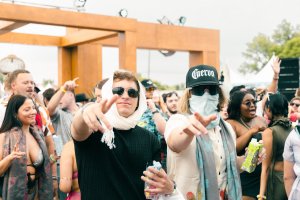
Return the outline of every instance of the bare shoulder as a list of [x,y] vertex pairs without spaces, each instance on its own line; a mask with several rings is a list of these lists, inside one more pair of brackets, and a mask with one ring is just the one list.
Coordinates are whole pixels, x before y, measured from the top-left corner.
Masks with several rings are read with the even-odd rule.
[[235,130],[237,126],[238,127],[240,123],[235,120],[231,119],[229,119],[225,121],[228,122]]
[[272,136],[272,129],[268,128],[267,128],[263,131],[262,135],[263,133],[263,136],[268,137]]

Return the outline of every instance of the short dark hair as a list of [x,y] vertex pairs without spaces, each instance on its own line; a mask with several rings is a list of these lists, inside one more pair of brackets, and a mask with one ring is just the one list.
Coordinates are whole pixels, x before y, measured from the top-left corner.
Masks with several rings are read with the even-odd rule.
[[165,104],[166,102],[168,97],[170,97],[174,94],[178,97],[179,97],[178,93],[176,91],[172,91],[172,92],[162,94],[162,97]]
[[117,81],[126,80],[134,81],[136,83],[138,91],[140,92],[140,88],[139,83],[135,75],[131,72],[123,70],[117,70],[119,71],[115,71],[113,77],[113,81]]
[[230,90],[229,95],[232,96],[234,92],[240,91],[241,89],[245,89],[246,88],[245,85],[237,85],[239,86],[235,86]]
[[3,122],[0,129],[0,133],[2,133],[6,132],[10,130],[14,127],[22,127],[22,123],[18,120],[17,116],[19,108],[23,105],[26,100],[26,99],[30,99],[28,97],[21,95],[13,95],[8,102]]
[[56,92],[53,88],[49,88],[45,90],[42,95],[43,95],[43,99],[44,97],[47,101],[51,101],[50,100],[52,97]]
[[269,94],[267,101],[266,100],[265,108],[269,108],[272,114],[272,118],[274,118],[276,116],[282,116],[287,117],[288,115],[288,104],[289,104],[287,99],[284,95],[280,94]]

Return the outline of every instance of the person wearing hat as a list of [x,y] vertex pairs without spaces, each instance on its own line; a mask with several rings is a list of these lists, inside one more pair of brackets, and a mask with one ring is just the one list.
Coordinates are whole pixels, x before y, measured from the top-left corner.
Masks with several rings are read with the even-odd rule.
[[146,129],[151,132],[156,136],[159,141],[161,145],[161,160],[162,166],[166,171],[166,169],[167,147],[164,138],[163,134],[165,130],[166,120],[163,115],[160,109],[156,107],[156,106],[152,98],[153,98],[153,94],[155,89],[157,88],[155,84],[149,79],[145,79],[140,83],[144,86],[147,104],[147,109],[143,114],[141,118],[138,123],[138,127],[139,126]]
[[242,197],[238,166],[243,162],[243,157],[236,158],[235,141],[235,134],[231,126],[221,118],[219,112],[221,106],[225,100],[222,90],[219,86],[218,73],[214,67],[205,65],[199,65],[189,69],[186,76],[186,89],[179,101],[178,110],[180,114],[172,115],[166,124],[165,137],[168,147],[168,154],[167,163],[168,175],[173,178],[177,185],[177,187],[182,192],[186,199],[217,200],[222,199],[241,200]]
[[89,102],[89,100],[86,96],[85,93],[80,93],[75,95],[76,102],[79,106],[80,107],[84,105]]

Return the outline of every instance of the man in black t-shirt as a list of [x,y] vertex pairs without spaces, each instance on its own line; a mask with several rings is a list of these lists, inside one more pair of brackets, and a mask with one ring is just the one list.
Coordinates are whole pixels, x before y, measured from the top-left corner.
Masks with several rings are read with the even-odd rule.
[[143,180],[155,187],[149,191],[161,194],[171,194],[174,190],[174,183],[168,177],[163,170],[158,171],[153,168],[145,171],[147,165],[151,165],[153,160],[160,160],[159,152],[160,148],[159,143],[153,134],[146,130],[136,125],[141,116],[147,107],[146,103],[145,94],[140,89],[140,84],[136,78],[132,73],[125,71],[118,71],[114,73],[113,78],[109,79],[102,89],[103,100],[99,103],[92,103],[87,105],[77,112],[73,120],[71,131],[74,141],[76,157],[78,169],[78,177],[81,194],[81,198],[90,200],[97,199],[107,199],[114,200],[127,199],[133,200],[145,199],[144,192],[144,182],[140,179],[144,172]]

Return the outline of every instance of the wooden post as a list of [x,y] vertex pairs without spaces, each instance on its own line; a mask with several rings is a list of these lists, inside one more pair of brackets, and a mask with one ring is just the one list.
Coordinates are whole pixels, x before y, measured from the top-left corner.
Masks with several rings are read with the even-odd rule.
[[85,93],[89,96],[91,97],[93,89],[97,82],[101,80],[102,78],[102,47],[101,45],[91,44],[82,44],[84,45],[79,45],[77,48],[77,59],[73,60],[78,62],[77,63],[73,63],[72,69],[72,77],[73,79],[77,77],[79,77],[78,83],[79,85],[76,90],[76,93]]
[[219,54],[218,52],[208,51],[189,51],[189,66],[191,67],[202,64],[209,65],[213,66],[214,67],[219,71],[220,66],[219,65]]
[[59,47],[58,50],[58,83],[60,87],[65,81],[72,79],[72,48]]
[[123,69],[136,73],[136,34],[135,32],[127,31],[125,32],[119,33],[119,66],[122,70]]

